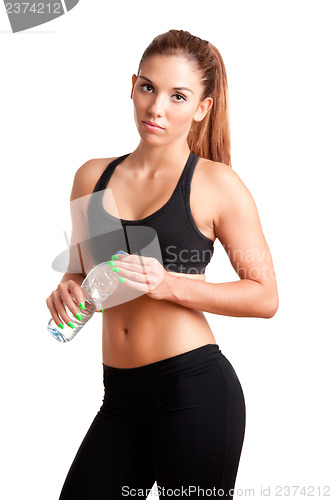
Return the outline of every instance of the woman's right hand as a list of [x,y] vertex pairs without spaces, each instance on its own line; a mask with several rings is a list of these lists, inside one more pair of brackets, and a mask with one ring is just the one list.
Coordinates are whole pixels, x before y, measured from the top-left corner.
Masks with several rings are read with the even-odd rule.
[[46,300],[47,306],[55,323],[58,324],[64,322],[68,325],[71,320],[66,311],[64,305],[64,303],[76,318],[76,314],[80,315],[80,307],[76,305],[72,297],[74,297],[78,304],[84,305],[84,296],[81,287],[73,280],[69,280],[64,282],[60,282],[56,290],[54,290]]

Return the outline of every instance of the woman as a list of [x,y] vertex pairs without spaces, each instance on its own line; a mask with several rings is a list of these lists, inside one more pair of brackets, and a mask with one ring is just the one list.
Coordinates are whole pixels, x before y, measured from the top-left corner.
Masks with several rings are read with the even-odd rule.
[[[209,496],[232,498],[245,431],[245,403],[241,385],[231,364],[221,352],[203,312],[232,316],[272,318],[278,307],[278,294],[272,261],[253,198],[231,166],[226,72],[220,53],[213,45],[183,30],[171,30],[154,39],[142,56],[137,75],[133,75],[131,96],[134,106],[135,121],[141,140],[135,151],[119,157],[87,161],[75,174],[71,200],[90,199],[86,210],[73,211],[73,241],[84,241],[84,234],[89,236],[91,254],[80,252],[81,273],[66,273],[58,287],[46,301],[55,322],[69,322],[63,303],[75,314],[79,313],[71,295],[80,303],[84,299],[79,286],[93,264],[112,258],[114,269],[123,280],[117,288],[118,298],[103,314],[103,378],[105,389],[103,404],[91,425],[71,466],[61,492],[60,500],[85,500],[119,499],[127,496],[145,498],[156,480],[160,497],[188,496],[194,498]],[[120,236],[134,228],[154,230],[158,236],[163,261],[124,246],[114,244],[116,223],[121,227]],[[207,283],[203,272],[213,253],[213,243],[217,237],[222,243],[240,280],[229,283]],[[136,293],[133,300],[128,300],[128,291]],[[129,255],[115,254],[120,249],[127,251]]]

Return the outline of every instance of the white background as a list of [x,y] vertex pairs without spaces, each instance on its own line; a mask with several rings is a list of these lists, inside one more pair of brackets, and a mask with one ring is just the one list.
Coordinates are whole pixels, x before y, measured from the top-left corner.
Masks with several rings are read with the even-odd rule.
[[[250,496],[243,490],[253,488],[256,499],[261,496],[260,487],[271,488],[269,497],[274,498],[277,484],[282,487],[281,497],[286,496],[286,486],[316,487],[313,498],[320,498],[325,492],[317,487],[331,486],[331,363],[331,289],[329,272],[331,251],[331,110],[331,38],[329,2],[279,1],[167,1],[159,11],[160,2],[112,1],[82,1],[68,14],[37,28],[12,35],[3,6],[0,14],[1,90],[1,292],[1,470],[0,499],[57,500],[69,467],[84,436],[102,402],[101,314],[96,315],[72,342],[60,344],[45,331],[50,316],[45,300],[63,276],[50,267],[54,258],[67,247],[63,231],[71,232],[69,199],[75,171],[89,159],[119,156],[135,149],[139,141],[130,97],[132,73],[136,73],[141,55],[154,36],[173,28],[186,30],[215,44],[225,60],[229,86],[233,167],[255,198],[276,271],[280,303],[278,312],[272,319],[238,318],[206,314],[222,352],[230,360],[241,382],[246,399],[247,425],[234,498]],[[224,282],[238,279],[219,241],[215,243],[215,253],[207,271],[207,281]]]

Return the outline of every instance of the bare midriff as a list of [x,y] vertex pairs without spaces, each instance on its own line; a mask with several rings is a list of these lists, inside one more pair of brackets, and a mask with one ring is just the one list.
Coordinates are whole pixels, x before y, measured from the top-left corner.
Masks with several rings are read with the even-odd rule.
[[[207,344],[216,344],[215,338],[203,312],[189,308],[167,300],[156,300],[144,294],[135,299],[104,310],[103,319],[102,347],[103,351],[103,364],[120,368],[129,368],[141,366],[159,361],[191,350]],[[187,279],[196,279],[205,280],[205,275],[199,275],[170,272],[170,274]]]

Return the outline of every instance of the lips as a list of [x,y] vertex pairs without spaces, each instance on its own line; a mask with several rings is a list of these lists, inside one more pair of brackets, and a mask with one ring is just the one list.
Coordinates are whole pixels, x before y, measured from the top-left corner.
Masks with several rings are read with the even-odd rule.
[[150,121],[143,121],[143,123],[145,123],[149,125],[154,126],[154,127],[162,129],[164,127],[162,127],[155,123]]

